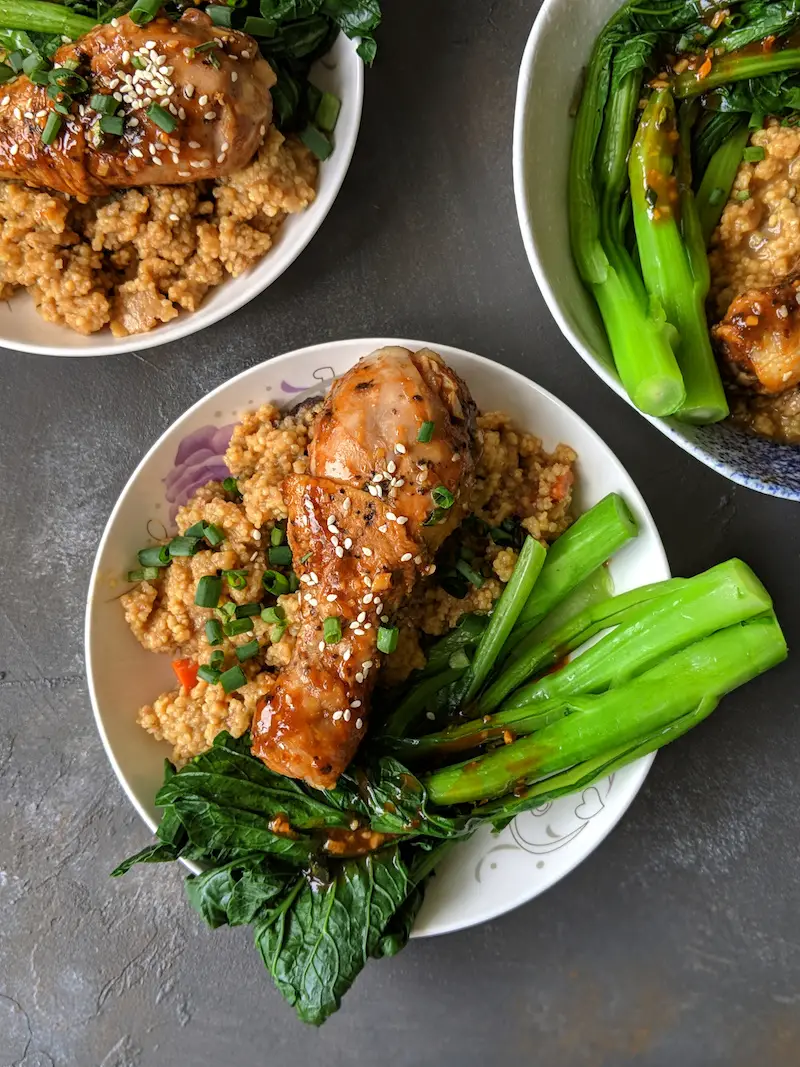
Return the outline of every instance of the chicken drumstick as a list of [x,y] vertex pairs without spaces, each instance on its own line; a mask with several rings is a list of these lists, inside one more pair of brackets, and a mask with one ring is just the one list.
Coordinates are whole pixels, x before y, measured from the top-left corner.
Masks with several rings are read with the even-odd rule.
[[464,383],[432,352],[385,348],[365,358],[334,384],[314,425],[309,449],[310,476],[291,475],[283,485],[289,516],[287,532],[301,586],[301,623],[292,660],[276,677],[272,687],[259,704],[252,727],[253,752],[273,770],[320,788],[331,788],[351,760],[364,734],[379,659],[378,634],[382,625],[388,626],[420,575],[433,573],[432,554],[460,521],[473,480],[475,461],[475,406]]

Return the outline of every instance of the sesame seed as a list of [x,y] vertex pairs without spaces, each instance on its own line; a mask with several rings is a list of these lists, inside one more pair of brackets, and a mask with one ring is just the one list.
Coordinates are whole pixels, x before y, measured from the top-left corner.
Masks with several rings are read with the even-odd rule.
[[350,511],[351,505],[351,501],[349,497],[346,497],[342,506],[342,510],[346,513]]
[[33,112],[32,112],[28,110],[24,112],[24,117],[30,119],[34,118]]
[[217,158],[217,163],[220,164],[224,163],[226,157],[225,153],[221,153]]
[[375,486],[371,484],[370,483],[367,487],[368,491],[373,497],[377,496],[377,491]]
[[121,59],[123,64],[127,64],[130,60],[130,52],[126,49],[122,54]]
[[[170,221],[176,222],[180,222],[180,217],[174,213],[170,213],[168,217]],[[254,553],[251,559],[257,558],[258,553]]]
[[363,578],[364,584],[369,588],[371,588],[372,584],[371,580],[368,575],[364,575]]
[[207,122],[216,119],[216,112],[212,111],[208,111],[210,112],[205,113],[204,118]]
[[372,550],[365,546],[362,549],[363,554],[368,557],[372,556]]
[[110,23],[111,27],[117,28],[119,25],[119,21],[117,18],[113,18]]
[[350,537],[346,537],[344,541],[344,548],[347,550],[351,549],[353,543],[351,538]]
[[338,711],[334,712],[332,717],[333,721],[339,721],[342,717],[343,713],[341,711]]
[[368,670],[373,666],[373,662],[372,660],[368,660],[363,662],[362,666],[366,672]]
[[349,709],[344,711],[343,716],[345,722],[349,722],[351,718],[351,713]]
[[22,115],[20,110],[19,107],[15,107],[12,112],[14,117],[18,120],[21,119]]
[[360,702],[362,701],[357,699],[352,701],[351,700],[350,707],[356,709],[360,707],[362,702]]
[[384,615],[386,614],[380,616],[380,621],[384,623],[388,623],[389,619],[388,615]]
[[394,474],[396,471],[396,465],[394,461],[390,460],[387,466],[387,470],[389,474]]
[[232,71],[231,74],[231,80],[234,84],[238,79],[238,74],[236,71]]
[[221,146],[221,151],[223,152],[227,152],[229,148],[229,144],[228,142],[224,142]]
[[340,546],[337,545],[335,548],[335,555],[339,558],[343,558],[344,554],[344,549]]
[[395,452],[402,455],[406,453],[406,447],[400,443],[395,444]]
[[408,521],[408,517],[406,516],[399,516],[396,521],[399,525],[403,525],[407,523]]
[[383,497],[383,491],[382,487],[379,484],[375,486],[376,495],[379,499]]
[[372,481],[378,483],[376,482],[380,482],[383,478],[383,475],[379,472],[376,472],[373,476]]
[[132,155],[138,158],[143,158],[144,154],[140,149],[134,147],[130,150]]
[[373,592],[367,592],[362,599],[363,604],[370,604],[373,599]]
[[361,636],[365,634],[365,630],[356,625],[353,629],[354,634]]
[[392,512],[387,512],[386,516],[387,520],[391,521],[395,521],[397,520],[397,516]]
[[265,135],[266,131],[266,127],[262,124],[259,131],[259,135],[263,138]]
[[363,722],[361,718],[358,718],[355,723],[356,729],[360,730],[363,726]]
[[177,117],[178,113],[177,109],[174,104],[170,103],[168,105],[168,109],[170,113]]
[[318,584],[319,580],[318,576],[315,571],[310,571],[309,575],[312,584]]
[[180,162],[180,158],[178,154],[174,152],[172,154],[171,152],[171,157],[173,164],[177,164]]
[[336,547],[338,546],[339,542],[337,537],[334,535],[331,539],[331,543]]
[[366,614],[363,610],[358,614],[357,618],[357,622],[359,623],[363,623],[366,619]]
[[350,659],[351,655],[352,654],[350,649],[346,649],[344,653],[343,654],[343,661],[346,662]]
[[458,453],[454,453],[451,458],[454,463],[459,461],[460,457]]
[[381,524],[378,528],[378,530],[382,533],[386,533],[388,529],[387,525],[385,524]]
[[362,672],[357,672],[355,676],[355,680],[359,683],[363,683],[364,679],[364,676]]
[[35,116],[37,119],[43,117],[47,115],[47,109],[43,109],[36,112]]
[[177,172],[179,176],[185,177],[189,177],[190,175],[190,171],[180,170]]
[[184,87],[184,95],[187,99],[191,99],[194,93],[195,89],[194,84],[189,84]]
[[434,564],[430,564],[430,565],[427,569],[427,573],[428,575],[432,575],[436,570],[436,565]]
[[6,106],[10,101],[10,95],[5,95],[0,102],[0,106]]
[[10,149],[10,153],[11,155],[15,155],[18,153],[19,145],[15,143],[11,145]]
[[178,111],[178,116],[181,120],[185,120],[186,116],[186,112],[184,108],[179,106]]
[[250,54],[248,50],[242,50],[241,55],[241,57],[245,59],[249,59],[250,58]]
[[113,78],[109,83],[109,88],[113,90],[119,86],[120,82],[120,78]]
[[[154,40],[150,40],[145,42],[145,48],[152,50],[156,47],[156,43]],[[113,21],[112,24],[113,26]]]
[[199,149],[202,145],[198,142],[193,140],[188,142],[188,146],[193,149]]
[[308,598],[308,603],[312,606],[317,607],[318,605],[318,601],[315,597],[311,596],[309,597]]
[[412,558],[412,553],[408,552],[405,552],[400,558],[402,563],[403,562],[407,562],[411,560]]
[[[250,561],[253,562],[258,556],[258,552],[254,552],[250,557]],[[173,219],[178,220],[178,216],[170,216],[170,218],[175,218]]]
[[372,628],[372,624],[368,622],[364,624],[364,631],[369,630]]
[[320,652],[323,652],[325,648],[325,642],[321,640],[318,644],[318,648]]
[[139,126],[139,120],[135,117],[131,117],[128,121],[128,126],[131,128],[135,128]]
[[300,581],[307,584],[311,584],[311,577],[307,574],[302,574],[298,577]]
[[429,711],[427,712],[426,713],[426,718],[432,721],[433,720],[435,719],[435,715],[433,712]]

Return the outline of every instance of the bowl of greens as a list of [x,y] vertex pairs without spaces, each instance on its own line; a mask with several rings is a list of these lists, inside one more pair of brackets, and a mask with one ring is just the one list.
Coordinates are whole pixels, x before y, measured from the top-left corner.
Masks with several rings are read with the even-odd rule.
[[[516,908],[555,884],[595,849],[625,813],[644,781],[656,750],[704,720],[725,694],[781,661],[787,650],[767,592],[743,561],[730,559],[693,578],[672,578],[656,527],[634,483],[611,451],[574,412],[530,380],[485,358],[443,345],[431,346],[466,385],[491,428],[499,411],[531,434],[523,450],[553,454],[568,444],[573,473],[552,483],[551,503],[569,492],[570,524],[547,544],[511,526],[485,529],[470,515],[456,532],[459,571],[479,597],[490,585],[479,545],[514,561],[482,612],[457,608],[467,591],[447,593],[448,538],[424,582],[437,603],[446,591],[453,614],[447,629],[424,641],[424,657],[403,680],[379,689],[362,745],[334,788],[322,790],[276,773],[252,753],[245,709],[267,678],[272,644],[286,640],[291,598],[305,595],[280,524],[264,526],[244,553],[251,569],[264,551],[272,568],[254,575],[247,569],[223,572],[243,603],[231,613],[209,606],[207,585],[225,580],[205,572],[191,596],[183,585],[165,639],[190,643],[165,647],[153,628],[135,637],[131,627],[170,596],[160,584],[203,572],[212,542],[224,554],[243,518],[248,487],[230,474],[236,458],[227,448],[236,423],[244,419],[248,454],[297,438],[294,422],[259,430],[252,410],[296,412],[298,398],[322,394],[369,352],[387,346],[426,348],[418,341],[370,338],[326,343],[271,359],[215,389],[168,428],[136,468],[112,513],[98,549],[86,607],[86,672],[98,730],[122,788],[147,825],[128,849],[141,848],[112,872],[119,877],[159,879],[161,863],[185,865],[187,900],[210,926],[246,925],[277,988],[304,1021],[319,1025],[334,1011],[369,959],[395,955],[410,938],[459,930]],[[213,503],[220,525],[199,521],[185,531],[174,516],[198,492]],[[204,722],[200,743],[178,760],[166,739],[177,714],[178,743]],[[223,663],[223,632],[237,643],[239,663]],[[185,628],[190,604],[207,606],[194,634]],[[379,670],[410,653],[395,640]],[[259,494],[276,463],[271,450],[258,478]],[[154,651],[204,656],[187,681],[192,662]],[[340,852],[348,833],[357,835],[358,848]]]
[[[768,494],[800,500],[800,459],[797,433],[786,413],[798,405],[791,369],[781,364],[778,386],[763,380],[765,345],[771,359],[797,351],[791,339],[794,307],[785,307],[776,285],[792,284],[791,267],[800,250],[786,247],[789,227],[779,219],[779,195],[792,200],[795,193],[788,178],[780,192],[772,140],[781,139],[786,172],[791,165],[800,56],[792,42],[799,18],[794,4],[606,1],[576,5],[565,0],[545,0],[531,32],[519,76],[514,135],[514,181],[520,227],[534,275],[559,328],[588,365],[615,391],[681,447],[729,479]],[[784,266],[773,270],[773,229],[782,232]],[[777,308],[777,322],[770,330],[763,308]],[[547,166],[542,165],[542,146],[547,145]]]
[[[204,15],[182,3],[159,5],[145,0],[63,5],[37,0],[15,0],[0,9],[0,108],[12,123],[26,104],[56,106],[53,145],[33,135],[29,153],[54,151],[56,164],[26,186],[14,181],[14,166],[7,166],[0,187],[1,284],[6,298],[0,308],[0,347],[54,355],[110,355],[164,344],[206,328],[258,296],[293,263],[320,227],[339,193],[354,151],[361,118],[365,62],[372,63],[380,8],[377,0],[361,5],[315,0],[301,5],[257,0],[201,4]],[[250,97],[264,99],[251,72],[254,41],[270,68],[272,104],[255,149],[228,171],[182,170],[178,161],[198,152],[183,168],[217,167],[233,154],[241,130],[256,122]],[[165,179],[96,186],[104,162],[92,152],[116,151],[117,166],[135,170],[156,144],[135,141],[154,125],[173,154],[159,172]],[[92,128],[86,152],[74,165],[90,194],[65,198],[61,174],[74,164],[64,160],[58,124],[83,121],[96,105],[109,109]],[[176,34],[195,14],[203,21],[204,46],[185,50],[174,67],[165,64],[170,24]],[[84,48],[101,52],[112,34],[127,35],[111,75],[97,74],[89,62],[76,70]],[[208,98],[194,93],[193,77],[203,77],[226,107],[206,112],[207,125],[193,134],[191,106]],[[150,61],[164,93],[155,118],[139,90]],[[223,47],[223,36],[241,51],[241,78]],[[149,36],[153,37],[139,56],[132,41]],[[154,58],[165,41],[159,65]]]

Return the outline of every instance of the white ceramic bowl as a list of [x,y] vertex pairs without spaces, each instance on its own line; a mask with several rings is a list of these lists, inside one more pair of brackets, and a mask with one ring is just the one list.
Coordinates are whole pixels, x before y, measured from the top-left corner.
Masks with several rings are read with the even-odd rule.
[[[518,82],[513,141],[513,176],[519,222],[530,264],[546,303],[565,337],[589,366],[616,392],[630,403],[614,367],[605,331],[594,302],[581,283],[570,251],[567,204],[567,179],[573,124],[568,114],[596,37],[614,11],[621,7],[621,0],[544,0],[531,32],[522,61]],[[657,419],[643,416],[678,445],[726,478],[771,495],[800,500],[800,449],[745,434],[727,424],[695,428],[673,419]]]
[[[384,345],[402,345],[416,350],[427,345],[418,341],[374,338],[328,343],[292,352],[250,369],[214,390],[177,420],[149,450],[129,480],[112,513],[100,543],[90,584],[86,617],[86,660],[89,688],[99,731],[112,765],[129,798],[151,830],[159,818],[153,802],[169,747],[152,739],[135,722],[137,708],[174,684],[169,658],[146,652],[129,632],[117,598],[125,586],[122,579],[148,535],[170,527],[170,513],[207,479],[225,476],[222,459],[233,424],[248,410],[265,401],[291,406],[298,393],[344,372],[362,356]],[[431,886],[414,932],[425,935],[458,929],[494,917],[538,895],[574,867],[597,846],[627,809],[645,778],[653,757],[646,757],[576,796],[566,797],[520,817],[499,836],[484,830],[456,849]],[[582,511],[613,490],[623,495],[638,519],[641,533],[612,560],[611,571],[618,592],[670,576],[668,566],[656,527],[634,483],[611,451],[575,413],[546,391],[515,372],[483,358],[450,347],[431,344],[467,382],[482,410],[504,409],[522,426],[539,435],[548,449],[563,441],[578,450],[577,507]]]
[[340,34],[329,53],[314,66],[312,79],[320,88],[334,93],[341,99],[342,105],[334,136],[336,149],[320,167],[317,197],[307,210],[287,217],[272,247],[257,265],[236,278],[230,278],[209,292],[196,312],[181,312],[175,319],[146,333],[116,339],[108,329],[86,337],[64,327],[45,322],[36,311],[32,298],[25,292],[18,293],[10,301],[0,304],[0,347],[34,353],[63,356],[97,356],[144,350],[170,342],[199,331],[232,313],[257,296],[283,274],[310,241],[330,210],[347,173],[355,147],[362,114],[364,68],[353,41]]

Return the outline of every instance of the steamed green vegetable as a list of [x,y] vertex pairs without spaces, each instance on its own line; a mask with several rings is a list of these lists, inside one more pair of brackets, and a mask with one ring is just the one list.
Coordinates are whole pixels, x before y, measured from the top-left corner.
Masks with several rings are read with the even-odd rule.
[[[278,989],[306,1023],[320,1024],[335,1010],[368,959],[393,955],[407,943],[429,876],[448,851],[483,823],[502,828],[515,814],[585,786],[675,739],[709,715],[724,694],[784,659],[787,650],[766,590],[745,564],[733,559],[691,579],[672,579],[613,597],[603,562],[635,533],[635,524],[622,499],[611,495],[585,515],[546,552],[534,540],[525,541],[509,585],[489,618],[469,616],[431,648],[428,667],[419,673],[333,790],[321,791],[274,773],[250,753],[250,738],[219,734],[210,749],[177,771],[168,763],[156,803],[163,811],[155,842],[119,865],[116,876],[141,863],[192,861],[201,869],[185,881],[189,901],[210,926],[250,925],[257,948]],[[391,736],[418,731],[432,708],[450,708],[454,682],[462,697],[459,716],[502,701],[500,712],[424,736]],[[408,756],[435,751],[445,764],[421,778],[386,749]],[[520,627],[525,612],[530,614],[515,654],[500,663],[499,650]],[[577,656],[555,673],[537,675],[571,650]],[[445,762],[486,743],[495,744],[466,762]],[[602,629],[610,630],[598,642],[582,647]]]

